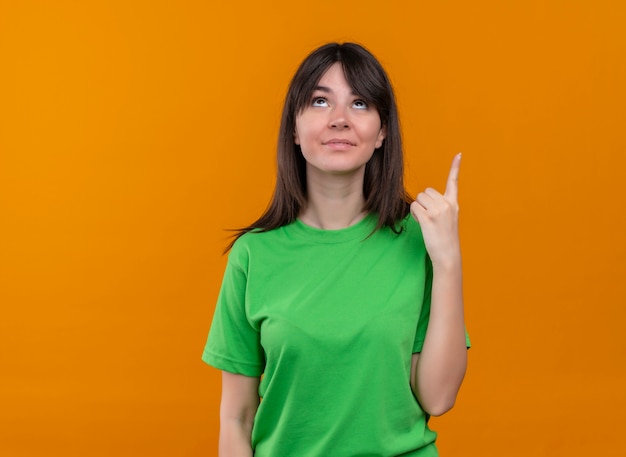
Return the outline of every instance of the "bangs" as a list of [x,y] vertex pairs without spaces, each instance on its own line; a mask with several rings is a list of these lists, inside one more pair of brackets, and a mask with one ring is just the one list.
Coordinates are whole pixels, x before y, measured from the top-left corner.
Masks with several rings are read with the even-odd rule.
[[386,123],[389,112],[389,107],[392,102],[393,96],[389,89],[390,83],[384,71],[372,55],[360,47],[354,47],[347,43],[339,46],[320,48],[306,59],[298,70],[292,81],[291,98],[294,113],[300,113],[308,106],[314,91],[325,72],[335,63],[340,63],[347,81],[354,93],[378,111],[384,126]]

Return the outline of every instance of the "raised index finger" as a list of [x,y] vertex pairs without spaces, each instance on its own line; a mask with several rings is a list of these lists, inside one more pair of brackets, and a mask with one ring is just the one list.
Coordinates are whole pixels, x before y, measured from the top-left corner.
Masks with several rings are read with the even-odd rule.
[[458,153],[454,158],[450,169],[445,191],[444,196],[451,198],[456,200],[458,196],[458,179],[462,154]]

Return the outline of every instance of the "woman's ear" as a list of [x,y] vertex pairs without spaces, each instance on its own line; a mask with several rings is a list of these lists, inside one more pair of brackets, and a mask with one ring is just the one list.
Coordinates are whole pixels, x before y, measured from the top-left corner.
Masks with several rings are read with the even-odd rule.
[[382,145],[383,141],[386,137],[386,133],[387,131],[386,126],[382,126],[379,132],[376,143],[376,149],[380,148]]
[[293,136],[294,138],[294,142],[296,145],[300,145],[300,142],[299,137],[297,131],[298,130],[294,128]]

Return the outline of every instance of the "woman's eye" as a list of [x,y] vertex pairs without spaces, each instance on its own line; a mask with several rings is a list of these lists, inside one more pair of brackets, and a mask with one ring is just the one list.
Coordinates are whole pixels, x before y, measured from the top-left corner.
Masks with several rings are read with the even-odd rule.
[[358,109],[366,109],[368,108],[368,104],[365,101],[361,100],[357,100],[353,102],[353,106]]
[[321,97],[315,97],[314,99],[313,97],[312,104],[314,106],[327,106],[327,101],[325,98]]

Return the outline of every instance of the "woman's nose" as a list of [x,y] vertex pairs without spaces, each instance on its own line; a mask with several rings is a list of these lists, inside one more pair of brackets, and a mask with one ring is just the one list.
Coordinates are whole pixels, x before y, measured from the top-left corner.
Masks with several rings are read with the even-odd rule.
[[349,127],[349,123],[346,111],[344,107],[336,106],[331,112],[331,116],[329,120],[329,127],[334,128],[341,129]]

